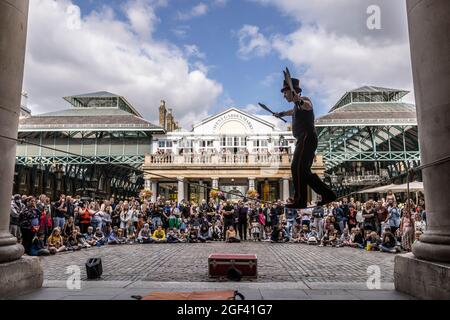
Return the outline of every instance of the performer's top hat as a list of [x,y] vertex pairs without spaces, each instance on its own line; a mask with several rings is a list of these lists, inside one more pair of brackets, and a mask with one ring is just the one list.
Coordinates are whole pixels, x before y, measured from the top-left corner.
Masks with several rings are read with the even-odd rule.
[[[291,78],[294,89],[295,90],[298,92],[301,91],[300,84],[300,83],[299,79],[293,78]],[[282,93],[286,90],[290,89],[288,84],[287,83],[285,79],[283,82],[283,88],[281,90]]]

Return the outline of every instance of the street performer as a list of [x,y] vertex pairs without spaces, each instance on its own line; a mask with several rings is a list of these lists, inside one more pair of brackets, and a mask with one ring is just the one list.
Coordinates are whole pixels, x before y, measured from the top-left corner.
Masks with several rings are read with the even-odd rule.
[[293,135],[297,140],[291,167],[292,176],[295,192],[294,197],[294,201],[285,207],[300,209],[307,207],[307,184],[318,194],[322,196],[317,206],[322,206],[336,200],[336,194],[315,174],[311,170],[317,147],[318,139],[314,123],[315,118],[311,100],[307,97],[301,96],[302,89],[300,87],[300,83],[299,79],[291,78],[293,84],[289,84],[285,79],[281,91],[286,99],[289,103],[294,102],[294,108],[291,110],[275,113],[274,116],[281,117],[292,116],[292,129]]

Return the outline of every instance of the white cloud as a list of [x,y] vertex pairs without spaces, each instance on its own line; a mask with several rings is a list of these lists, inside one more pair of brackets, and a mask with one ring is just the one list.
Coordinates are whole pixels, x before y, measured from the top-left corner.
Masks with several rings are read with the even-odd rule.
[[[326,112],[345,92],[363,85],[372,85],[413,90],[409,45],[407,32],[406,13],[404,1],[380,0],[344,0],[340,1],[328,0],[313,1],[301,0],[296,1],[284,0],[249,0],[264,5],[273,6],[299,24],[295,31],[285,34],[264,35],[258,32],[258,38],[268,40],[264,46],[266,53],[272,50],[282,59],[291,63],[296,67],[291,71],[301,78],[305,93],[314,97],[326,106],[327,110],[319,110],[319,114]],[[368,30],[366,23],[368,16],[366,12],[368,5],[377,4],[381,9],[381,30]],[[258,54],[258,48],[254,46],[244,46],[246,55]],[[405,101],[414,102],[414,95],[410,94]],[[270,74],[265,80],[270,81]]]
[[199,49],[196,45],[186,45],[184,46],[186,54],[188,57],[192,57],[200,59],[205,59],[206,55],[202,52]]
[[270,42],[263,34],[259,32],[259,27],[252,25],[244,25],[238,32],[237,34],[239,42],[239,46],[238,55],[243,59],[249,59],[253,55],[257,56],[262,57],[266,55],[270,52],[271,48]]
[[272,87],[274,84],[276,80],[280,78],[280,73],[278,72],[276,73],[272,73],[263,78],[260,82],[263,86],[268,87]]
[[214,0],[213,5],[219,7],[225,7],[229,1],[230,0]]
[[192,7],[190,11],[186,12],[178,12],[178,19],[181,20],[187,20],[204,15],[208,12],[209,9],[207,5],[203,3],[200,3],[193,7]]
[[[29,105],[34,113],[53,111],[68,106],[62,101],[62,96],[105,90],[124,96],[148,119],[156,119],[160,100],[165,99],[169,107],[174,108],[175,119],[191,119],[190,114],[202,114],[215,104],[216,100],[223,90],[221,84],[208,78],[204,68],[197,68],[189,63],[183,50],[170,43],[157,41],[151,38],[157,19],[151,14],[146,18],[136,13],[138,8],[145,7],[146,12],[153,12],[158,5],[163,5],[165,1],[131,1],[122,7],[130,21],[122,21],[116,18],[115,13],[111,8],[106,6],[81,18],[79,15],[68,16],[66,9],[73,4],[70,0],[38,0],[30,2],[30,9],[24,84],[24,88],[29,94]],[[180,122],[183,126],[191,123]]]

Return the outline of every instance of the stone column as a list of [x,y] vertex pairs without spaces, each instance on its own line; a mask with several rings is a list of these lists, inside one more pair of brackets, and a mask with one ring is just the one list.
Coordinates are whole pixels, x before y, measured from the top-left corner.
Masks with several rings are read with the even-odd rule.
[[[450,146],[448,139],[450,132],[449,120],[450,100],[450,2],[446,0],[407,0],[407,8],[412,65],[415,93],[420,147],[422,164],[427,164],[439,159],[450,155]],[[420,298],[450,299],[450,231],[450,214],[448,210],[450,203],[447,190],[450,183],[450,161],[438,165],[423,169],[422,173],[424,185],[427,217],[427,231],[420,237],[420,241],[413,246],[411,254],[396,256],[394,277],[396,289],[413,295]]]
[[[28,0],[20,0],[14,1],[0,0],[0,135],[17,139],[24,65],[27,28]],[[10,205],[13,183],[16,149],[16,141],[0,138],[0,178],[0,298],[10,297],[42,286],[43,274],[38,258],[32,257],[22,257],[24,250],[23,246],[17,243],[17,239],[9,233],[10,213]]]
[[286,201],[290,196],[289,183],[289,179],[288,177],[284,177],[283,180],[283,195],[282,200]]
[[213,177],[212,180],[212,188],[217,189],[219,189],[219,178],[217,177]]
[[184,198],[184,177],[177,177],[178,182],[177,197],[178,198],[177,201],[179,204]]
[[205,188],[206,186],[204,184],[203,180],[199,180],[199,186],[200,184],[199,191],[200,197],[199,201],[201,202],[204,199],[206,199],[206,193],[207,189]]
[[279,191],[278,198],[282,200],[284,200],[283,197],[284,199],[283,188],[284,190],[283,185],[283,179],[280,179],[279,182]]
[[248,180],[249,190],[251,189],[255,189],[255,177],[249,177]]
[[151,181],[150,190],[152,191],[152,195],[151,200],[152,202],[156,202],[157,196],[158,196],[157,183],[156,181]]

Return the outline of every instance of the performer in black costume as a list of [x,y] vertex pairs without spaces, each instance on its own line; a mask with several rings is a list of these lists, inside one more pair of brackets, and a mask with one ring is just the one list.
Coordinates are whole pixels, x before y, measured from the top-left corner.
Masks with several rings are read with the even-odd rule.
[[292,177],[295,191],[293,203],[287,205],[286,207],[301,209],[307,207],[307,184],[318,194],[321,195],[321,201],[316,205],[321,206],[333,201],[336,199],[335,193],[315,174],[311,172],[311,168],[317,147],[318,139],[314,123],[315,118],[311,101],[308,97],[302,97],[299,79],[292,78],[292,83],[295,94],[291,89],[285,79],[282,90],[281,91],[288,102],[294,102],[294,109],[273,114],[282,117],[288,116],[292,116],[292,129],[293,135],[297,140],[293,159],[291,165]]

